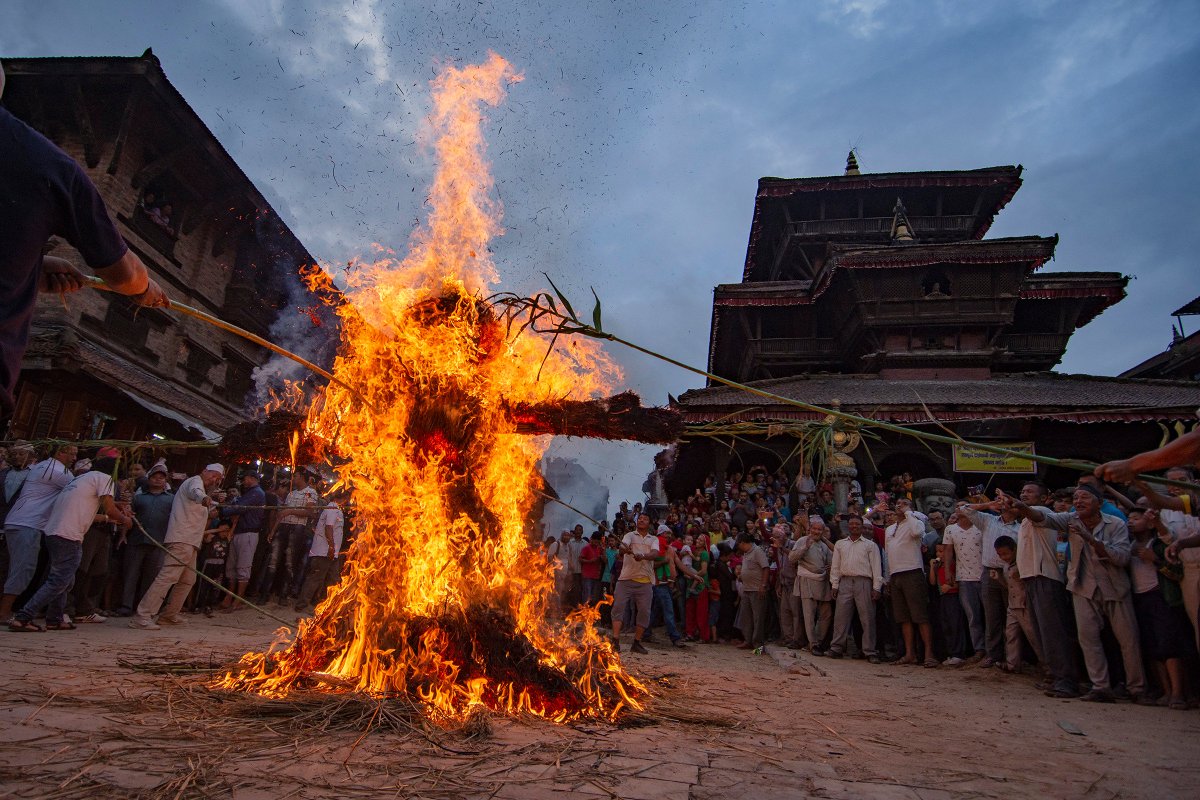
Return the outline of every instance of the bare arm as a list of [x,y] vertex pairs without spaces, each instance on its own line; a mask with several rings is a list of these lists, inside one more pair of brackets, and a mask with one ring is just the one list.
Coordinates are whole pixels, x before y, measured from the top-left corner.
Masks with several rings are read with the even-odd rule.
[[149,275],[147,268],[138,256],[129,249],[117,262],[105,267],[95,269],[96,274],[116,293],[128,296],[139,305],[163,307],[169,306],[169,301],[162,289]]
[[1196,464],[1200,457],[1200,430],[1195,430],[1184,435],[1160,448],[1138,454],[1128,459],[1111,461],[1097,467],[1094,473],[1103,480],[1123,483],[1128,483],[1139,473],[1169,469],[1176,466]]
[[1152,507],[1159,509],[1169,509],[1179,511],[1185,511],[1184,502],[1178,497],[1161,494],[1149,485],[1140,480],[1135,480],[1133,483],[1143,494]]
[[125,510],[118,506],[114,499],[111,495],[103,495],[100,499],[100,504],[106,516],[119,523],[126,526],[132,523],[132,517]]

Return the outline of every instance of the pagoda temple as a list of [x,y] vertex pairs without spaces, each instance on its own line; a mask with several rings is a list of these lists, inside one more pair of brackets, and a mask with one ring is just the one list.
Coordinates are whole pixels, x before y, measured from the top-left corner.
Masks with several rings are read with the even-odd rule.
[[[1038,454],[1098,460],[1158,445],[1176,420],[1193,419],[1200,402],[1200,382],[1135,379],[1054,373],[1072,334],[1125,296],[1128,277],[1115,272],[1046,272],[1041,269],[1054,255],[1058,235],[984,238],[994,220],[1022,185],[1021,165],[957,171],[862,174],[852,151],[843,175],[795,179],[763,178],[759,181],[741,282],[715,287],[707,368],[710,373],[808,403],[996,445],[1032,446]],[[822,423],[823,416],[710,382],[706,388],[686,392],[677,402],[692,433],[679,447],[672,482],[679,490],[700,485],[705,475],[756,466],[797,468],[804,424]],[[1036,469],[1051,485],[1072,482],[1075,474],[1023,460],[981,458],[979,451],[925,444],[910,437],[864,431],[846,451],[864,488],[897,473],[954,480],[960,488],[980,484],[1010,487]]]

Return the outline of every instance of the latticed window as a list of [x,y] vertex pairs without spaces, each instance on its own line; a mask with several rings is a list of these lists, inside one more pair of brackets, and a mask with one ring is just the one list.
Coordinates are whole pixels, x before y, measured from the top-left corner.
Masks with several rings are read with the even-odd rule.
[[188,342],[188,355],[184,366],[187,374],[188,382],[194,386],[201,387],[207,382],[209,370],[218,363],[220,359],[194,343]]
[[104,321],[105,331],[110,338],[134,350],[145,348],[151,325],[145,315],[139,315],[137,306],[123,296],[113,296],[110,300]]

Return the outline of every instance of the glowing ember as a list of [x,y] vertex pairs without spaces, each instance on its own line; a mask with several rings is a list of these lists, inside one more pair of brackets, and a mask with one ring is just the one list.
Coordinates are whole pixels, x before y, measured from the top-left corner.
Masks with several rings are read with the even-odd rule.
[[615,718],[622,708],[639,708],[646,689],[626,673],[607,641],[594,632],[595,610],[583,609],[558,628],[545,619],[554,586],[551,567],[531,548],[526,519],[535,502],[536,466],[543,445],[517,433],[510,406],[595,396],[619,377],[614,366],[591,341],[556,349],[537,375],[547,342],[528,333],[513,339],[480,298],[497,279],[487,243],[501,232],[499,205],[490,198],[491,178],[484,156],[482,104],[498,105],[509,83],[521,80],[506,61],[493,53],[484,64],[445,70],[434,82],[434,109],[429,120],[440,165],[429,196],[429,223],[414,235],[409,256],[400,261],[385,257],[354,275],[350,303],[342,305],[343,341],[333,373],[355,392],[331,383],[309,410],[304,437],[338,455],[339,483],[354,490],[357,535],[343,576],[285,651],[246,654],[239,668],[219,681],[219,686],[281,697],[298,690],[350,691],[418,697],[434,717],[460,721],[478,706],[511,713],[530,713],[561,721],[582,717]]

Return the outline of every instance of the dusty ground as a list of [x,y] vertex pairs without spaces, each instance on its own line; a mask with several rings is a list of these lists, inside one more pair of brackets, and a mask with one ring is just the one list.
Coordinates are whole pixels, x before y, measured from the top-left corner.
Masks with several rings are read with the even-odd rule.
[[[230,618],[193,618],[189,627],[149,633],[129,629],[116,621],[71,632],[20,635],[0,632],[0,797],[158,797],[309,798],[323,797],[554,798],[573,796],[638,800],[834,798],[1115,798],[1200,796],[1200,714],[1128,705],[1104,706],[1046,699],[1032,689],[1033,679],[980,670],[937,670],[818,659],[811,675],[787,674],[773,658],[710,645],[626,657],[634,670],[675,702],[738,723],[732,728],[672,723],[626,728],[494,722],[490,739],[447,737],[435,744],[414,734],[325,732],[284,720],[235,718],[206,725],[206,706],[179,689],[180,677],[149,673],[118,664],[162,659],[221,662],[270,642],[275,623],[248,612]],[[1083,736],[1066,733],[1059,722],[1082,731]]]

